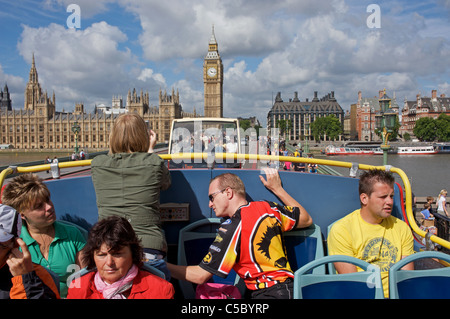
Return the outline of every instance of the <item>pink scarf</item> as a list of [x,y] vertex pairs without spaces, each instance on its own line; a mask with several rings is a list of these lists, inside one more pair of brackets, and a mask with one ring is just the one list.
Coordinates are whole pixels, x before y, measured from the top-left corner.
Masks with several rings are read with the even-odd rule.
[[132,283],[134,279],[138,273],[138,266],[133,265],[125,276],[120,279],[112,284],[108,284],[103,281],[100,276],[98,271],[96,272],[94,280],[95,286],[98,291],[102,293],[105,299],[126,299],[122,292],[126,291],[132,287]]

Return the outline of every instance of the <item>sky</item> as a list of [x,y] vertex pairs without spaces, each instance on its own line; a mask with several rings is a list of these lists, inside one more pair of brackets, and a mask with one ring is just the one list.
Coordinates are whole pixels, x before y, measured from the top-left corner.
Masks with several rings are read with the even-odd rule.
[[14,109],[23,109],[25,87],[28,80],[33,52],[42,89],[51,94],[55,91],[57,111],[73,111],[76,103],[84,103],[85,111],[90,112],[99,104],[111,105],[113,96],[122,96],[125,103],[128,90],[149,92],[151,105],[158,105],[159,90],[179,91],[183,111],[203,113],[203,61],[207,51],[213,25],[224,67],[224,117],[257,117],[264,127],[275,96],[279,91],[284,101],[288,101],[297,92],[300,100],[312,99],[316,90],[320,98],[333,91],[338,102],[345,111],[357,101],[358,91],[365,97],[375,97],[383,88],[402,108],[404,99],[415,100],[417,93],[429,97],[434,88],[440,94],[450,95],[450,0],[421,1],[411,0],[382,1],[344,0],[188,0],[0,0],[0,88],[7,84],[10,92]]

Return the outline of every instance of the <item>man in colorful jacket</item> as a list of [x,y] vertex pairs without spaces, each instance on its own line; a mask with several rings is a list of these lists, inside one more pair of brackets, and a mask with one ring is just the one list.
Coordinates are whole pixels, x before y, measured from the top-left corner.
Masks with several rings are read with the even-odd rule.
[[209,188],[209,206],[214,210],[217,217],[227,219],[220,226],[215,240],[200,264],[187,266],[168,264],[173,277],[180,280],[185,280],[198,284],[206,283],[214,274],[224,279],[233,268],[245,282],[246,286],[251,292],[251,299],[293,299],[293,281],[294,275],[288,260],[282,234],[284,232],[312,225],[312,218],[300,204],[284,190],[277,170],[267,168],[265,171],[266,179],[260,175],[261,182],[281,200],[285,206],[273,202],[263,201],[247,201],[245,187],[237,175],[228,173],[222,174],[211,180]]

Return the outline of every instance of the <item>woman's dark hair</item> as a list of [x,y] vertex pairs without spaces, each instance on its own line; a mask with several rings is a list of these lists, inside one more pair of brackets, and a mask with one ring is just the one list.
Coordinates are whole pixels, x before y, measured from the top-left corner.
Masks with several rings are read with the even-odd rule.
[[120,250],[123,246],[129,246],[132,254],[133,264],[139,267],[142,266],[143,254],[143,250],[140,239],[138,238],[131,225],[125,218],[117,216],[112,216],[100,220],[91,228],[87,242],[83,250],[82,263],[89,269],[95,269],[94,254],[104,243],[112,252]]

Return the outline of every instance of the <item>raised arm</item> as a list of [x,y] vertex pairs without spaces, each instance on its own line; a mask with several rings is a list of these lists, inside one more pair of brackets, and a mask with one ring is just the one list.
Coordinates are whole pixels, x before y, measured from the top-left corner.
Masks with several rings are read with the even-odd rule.
[[286,206],[298,207],[300,211],[300,216],[297,228],[304,228],[310,226],[313,222],[311,217],[304,207],[288,193],[282,186],[281,179],[279,175],[277,170],[272,168],[265,168],[264,171],[267,179],[260,175],[260,179],[264,186],[276,195],[283,203]]

